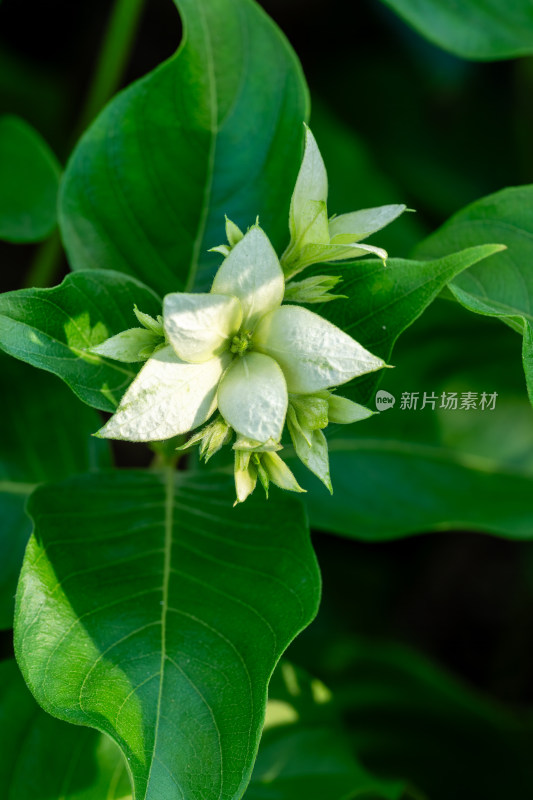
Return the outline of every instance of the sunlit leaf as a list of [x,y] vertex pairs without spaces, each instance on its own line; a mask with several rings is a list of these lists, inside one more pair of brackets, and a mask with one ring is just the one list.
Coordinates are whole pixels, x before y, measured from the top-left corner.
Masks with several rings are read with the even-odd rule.
[[0,347],[14,357],[57,375],[64,380],[83,401],[101,410],[112,411],[137,372],[133,365],[114,362],[89,352],[90,348],[104,341],[113,335],[132,327],[136,320],[133,309],[136,303],[143,312],[156,314],[161,312],[161,302],[151,291],[134,279],[119,273],[97,271],[90,273],[68,275],[60,286],[49,289],[27,289],[5,293],[0,296]]
[[65,720],[98,728],[115,738],[128,760],[138,800],[182,800],[183,796],[230,800],[240,798],[249,780],[263,723],[268,680],[285,646],[313,619],[319,598],[319,576],[300,503],[283,497],[268,505],[257,496],[234,510],[231,479],[189,477],[170,471],[165,478],[157,473],[117,473],[106,476],[84,476],[36,490],[29,507],[35,526],[19,586],[15,649],[26,680],[42,707]]

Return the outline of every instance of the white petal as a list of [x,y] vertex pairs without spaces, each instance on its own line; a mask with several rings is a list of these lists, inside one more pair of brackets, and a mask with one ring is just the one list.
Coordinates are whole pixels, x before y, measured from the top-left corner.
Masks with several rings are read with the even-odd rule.
[[242,320],[242,312],[239,301],[234,297],[229,297],[225,295],[173,293],[166,296],[163,302],[164,327],[169,341],[179,358],[192,363],[203,363],[228,348],[232,336],[236,335]]
[[304,155],[291,201],[290,218],[291,246],[297,244],[302,245],[304,241],[329,242],[329,234],[327,220],[328,181],[326,169],[316,141],[311,131],[307,128]]
[[155,348],[158,343],[162,342],[161,334],[157,334],[144,328],[134,328],[122,332],[106,340],[100,344],[90,349],[90,352],[112,359],[127,363],[133,363],[147,360],[140,354],[144,351]]
[[241,302],[243,314],[242,329],[252,331],[257,322],[264,314],[280,305],[282,301],[285,287],[283,273],[277,256],[266,234],[260,228],[254,227],[235,246],[216,274],[211,291],[218,294],[236,296]]
[[274,360],[260,353],[252,353],[236,358],[225,373],[218,391],[218,405],[221,413],[228,423],[241,435],[261,443],[271,440],[279,441],[283,430],[288,402],[287,388],[282,371]]
[[382,360],[374,356],[348,335],[318,315],[304,308],[287,305],[269,314],[261,320],[253,339],[256,349],[272,357],[282,367],[289,392],[306,394],[342,384],[360,375],[379,369],[386,365]]
[[150,358],[125,394],[115,414],[98,433],[99,437],[135,441],[154,441],[167,439],[186,432],[204,423],[216,409],[216,392],[221,377],[230,359],[229,353],[200,364],[190,364],[180,360],[168,345]]
[[360,210],[352,213],[341,215],[332,219],[329,224],[329,230],[332,244],[343,244],[356,242],[362,240],[391,223],[406,210],[406,205],[387,205],[379,207]]

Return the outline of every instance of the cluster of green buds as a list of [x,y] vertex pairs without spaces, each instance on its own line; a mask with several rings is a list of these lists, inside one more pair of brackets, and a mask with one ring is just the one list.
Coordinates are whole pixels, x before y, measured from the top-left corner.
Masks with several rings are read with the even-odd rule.
[[291,241],[280,261],[267,236],[257,222],[245,233],[232,221],[226,220],[227,243],[213,249],[225,258],[215,276],[210,293],[172,293],[164,297],[162,315],[156,319],[134,309],[141,327],[127,330],[93,348],[90,352],[125,362],[147,361],[120,402],[116,412],[98,433],[100,437],[145,442],[166,440],[208,424],[188,440],[186,447],[200,444],[200,456],[207,460],[232,440],[237,503],[246,499],[260,482],[268,495],[270,483],[291,491],[303,491],[281,456],[283,434],[286,426],[297,457],[331,489],[327,441],[323,432],[330,422],[349,424],[373,413],[334,392],[336,388],[356,377],[380,369],[386,365],[340,329],[312,311],[294,303],[328,302],[343,296],[330,294],[340,279],[332,276],[315,276],[297,283],[286,281],[311,264],[343,260],[374,253],[385,261],[385,250],[361,244],[361,240],[395,219],[406,207],[388,206],[358,212],[327,220],[327,173],[314,138],[307,128],[305,153],[292,199],[290,214]]

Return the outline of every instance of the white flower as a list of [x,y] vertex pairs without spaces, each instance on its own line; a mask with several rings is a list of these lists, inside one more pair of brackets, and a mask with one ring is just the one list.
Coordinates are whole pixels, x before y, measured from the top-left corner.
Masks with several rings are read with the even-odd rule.
[[[311,394],[342,384],[357,376],[382,368],[384,363],[335,326],[307,309],[282,304],[285,288],[283,271],[267,235],[256,225],[242,239],[232,230],[234,245],[218,271],[209,294],[172,293],[166,296],[163,303],[163,323],[165,342],[157,346],[124,396],[116,412],[98,434],[102,437],[135,441],[165,440],[187,432],[205,423],[218,407],[225,423],[240,435],[259,444],[281,441],[288,407],[288,393]],[[280,481],[278,457],[261,456]],[[100,352],[114,358],[110,339]]]
[[311,264],[351,259],[367,255],[376,255],[384,261],[387,257],[386,251],[381,248],[360,243],[361,241],[393,221],[406,210],[405,205],[388,205],[328,218],[327,202],[328,196],[328,181],[326,169],[315,139],[309,128],[306,128],[306,139],[304,156],[292,197],[289,222],[291,238],[289,245],[281,260],[286,277],[290,278]]

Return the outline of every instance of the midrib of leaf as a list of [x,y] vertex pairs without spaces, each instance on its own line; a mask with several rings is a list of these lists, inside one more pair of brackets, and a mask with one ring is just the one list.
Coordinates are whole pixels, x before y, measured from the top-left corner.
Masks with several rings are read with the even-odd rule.
[[200,216],[197,234],[194,242],[190,268],[184,291],[189,293],[194,287],[198,270],[200,251],[204,239],[209,211],[209,205],[211,198],[213,186],[218,127],[218,103],[212,43],[203,5],[203,0],[199,0],[197,6],[205,36],[206,52],[206,61],[210,92],[211,124],[211,134],[206,179],[202,209]]
[[165,474],[165,511],[164,534],[164,559],[162,593],[161,640],[160,682],[156,712],[156,723],[153,748],[145,795],[147,796],[149,791],[153,765],[155,761],[158,741],[165,671],[166,653],[166,625],[168,613],[168,597],[171,568],[171,559],[173,536],[174,488],[175,471],[173,467],[167,467]]

